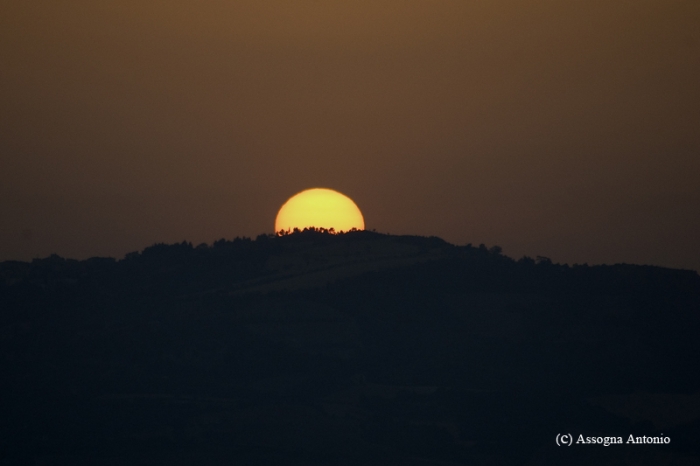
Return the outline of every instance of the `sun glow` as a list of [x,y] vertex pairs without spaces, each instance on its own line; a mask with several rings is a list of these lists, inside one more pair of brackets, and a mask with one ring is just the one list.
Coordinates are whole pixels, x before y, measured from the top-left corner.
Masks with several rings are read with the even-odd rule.
[[364,229],[364,220],[361,212],[355,203],[348,197],[334,190],[321,188],[313,188],[301,192],[293,196],[280,208],[275,221],[275,232],[292,231],[296,228],[301,230],[310,227],[332,229],[337,232],[350,230],[354,228],[360,230]]

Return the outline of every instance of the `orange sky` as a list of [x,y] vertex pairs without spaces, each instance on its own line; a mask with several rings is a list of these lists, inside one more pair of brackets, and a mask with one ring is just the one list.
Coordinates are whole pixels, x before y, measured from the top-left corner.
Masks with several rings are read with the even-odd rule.
[[294,192],[317,186],[334,188],[353,198],[362,210],[368,228],[396,234],[436,235],[454,243],[499,244],[509,256],[544,255],[561,262],[631,262],[700,269],[700,1],[601,1],[329,1],[38,1],[2,3],[0,14],[0,259],[29,259],[54,253],[78,259],[98,255],[120,256],[156,242],[202,242],[272,231],[277,210]]

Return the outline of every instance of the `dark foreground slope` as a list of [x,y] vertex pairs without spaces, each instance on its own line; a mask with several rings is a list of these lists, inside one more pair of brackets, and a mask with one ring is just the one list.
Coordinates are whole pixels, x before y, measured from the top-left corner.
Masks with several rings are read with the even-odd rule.
[[[284,237],[216,242],[213,246],[157,245],[119,261],[98,258],[80,262],[53,257],[28,263],[0,263],[0,464],[83,465],[278,464],[282,465],[631,464],[697,464],[700,459],[700,279],[695,272],[644,266],[560,266],[545,259],[512,261],[494,249],[452,246],[436,238],[398,237],[366,232],[336,235],[305,232]],[[594,437],[661,436],[671,438],[669,445],[555,445],[558,432]]]

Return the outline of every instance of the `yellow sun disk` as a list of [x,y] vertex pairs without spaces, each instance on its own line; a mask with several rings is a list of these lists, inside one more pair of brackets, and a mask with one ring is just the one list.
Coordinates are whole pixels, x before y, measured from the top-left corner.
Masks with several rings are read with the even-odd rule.
[[348,231],[354,228],[360,230],[364,229],[364,219],[357,205],[348,197],[336,191],[320,188],[315,188],[300,192],[288,200],[279,210],[275,223],[275,232],[312,227],[328,229],[332,228],[336,231]]

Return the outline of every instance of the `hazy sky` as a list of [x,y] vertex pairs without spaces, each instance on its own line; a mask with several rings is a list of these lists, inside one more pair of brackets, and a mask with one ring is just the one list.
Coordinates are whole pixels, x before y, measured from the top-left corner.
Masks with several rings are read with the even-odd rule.
[[400,1],[81,0],[77,1],[33,0],[0,3],[0,259],[29,259],[56,253],[67,257],[116,256],[159,242],[204,242],[272,231],[276,211],[292,194],[310,187],[331,187],[353,198],[363,211],[368,229],[397,234],[435,235],[457,244],[501,245],[508,256],[541,255],[566,263],[643,263],[700,269],[700,3],[696,0]]

